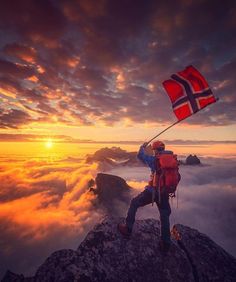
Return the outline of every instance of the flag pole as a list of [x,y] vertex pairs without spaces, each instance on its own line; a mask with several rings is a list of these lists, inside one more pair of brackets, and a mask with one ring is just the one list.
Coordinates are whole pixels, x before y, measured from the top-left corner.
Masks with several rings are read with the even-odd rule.
[[183,120],[177,120],[176,122],[166,128],[151,139],[147,142],[147,145],[153,140],[159,136],[172,127],[177,124],[181,121]]

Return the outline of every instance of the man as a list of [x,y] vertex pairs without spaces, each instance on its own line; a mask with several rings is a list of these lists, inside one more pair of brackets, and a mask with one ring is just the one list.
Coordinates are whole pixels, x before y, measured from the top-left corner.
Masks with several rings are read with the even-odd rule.
[[157,169],[157,155],[166,154],[173,154],[173,151],[166,151],[164,143],[160,141],[157,141],[152,144],[153,156],[146,154],[145,149],[148,143],[144,143],[140,148],[137,156],[142,162],[150,167],[151,171],[151,179],[143,192],[142,191],[139,195],[132,199],[127,215],[125,223],[118,224],[118,229],[122,235],[127,236],[127,237],[131,235],[136,213],[138,208],[145,206],[149,204],[154,200],[157,205],[160,214],[161,230],[161,237],[160,246],[162,251],[166,252],[169,250],[170,242],[170,228],[169,217],[171,213],[171,210],[169,202],[169,193],[163,190],[160,194],[154,186],[156,186],[153,184],[155,172]]

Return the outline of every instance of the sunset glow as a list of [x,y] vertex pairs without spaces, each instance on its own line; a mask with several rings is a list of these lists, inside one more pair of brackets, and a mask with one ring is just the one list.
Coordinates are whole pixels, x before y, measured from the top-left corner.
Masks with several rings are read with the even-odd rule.
[[53,141],[50,139],[48,139],[45,144],[45,145],[47,149],[51,149],[53,146]]
[[[235,235],[230,220],[235,221],[234,199],[236,188],[235,172],[236,168],[236,100],[235,59],[236,41],[235,31],[236,23],[236,1],[193,1],[189,0],[173,1],[158,0],[124,1],[115,0],[33,1],[12,1],[1,4],[0,14],[0,212],[1,251],[0,256],[0,280],[7,269],[31,276],[48,255],[58,249],[75,249],[88,232],[107,211],[97,205],[98,196],[88,189],[88,182],[101,172],[121,176],[133,186],[132,195],[139,193],[146,184],[147,168],[141,165],[135,158],[140,146],[171,125],[176,124],[157,138],[165,143],[167,150],[172,150],[182,162],[181,169],[183,173],[180,192],[184,195],[180,200],[181,206],[179,222],[192,223],[216,235],[217,239],[236,254],[234,239]],[[190,65],[194,66],[202,75],[209,85],[201,97],[203,102],[211,90],[218,101],[198,111],[189,111],[192,115],[178,123],[173,109],[184,102],[186,107],[201,96],[199,92],[190,92],[192,85],[173,87],[175,101],[173,107],[162,82]],[[115,167],[109,156],[103,156],[98,150],[113,147],[130,152],[134,159]],[[185,166],[184,162],[189,154],[198,156],[203,164],[196,167]],[[178,96],[184,88],[184,95]],[[121,210],[126,203],[120,203]]]

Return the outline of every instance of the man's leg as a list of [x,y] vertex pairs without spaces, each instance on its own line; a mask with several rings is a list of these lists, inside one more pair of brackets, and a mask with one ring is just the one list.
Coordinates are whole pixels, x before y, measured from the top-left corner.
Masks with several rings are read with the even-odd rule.
[[169,244],[170,244],[170,226],[169,217],[171,213],[171,210],[169,202],[169,196],[167,193],[161,195],[161,199],[160,204],[157,200],[156,203],[157,204],[159,211],[160,215],[161,231],[161,239],[164,243]]
[[132,232],[133,225],[135,221],[135,216],[138,208],[146,205],[151,203],[152,201],[152,193],[146,189],[144,191],[134,198],[132,200],[127,214],[126,221],[126,225],[128,228],[129,232]]

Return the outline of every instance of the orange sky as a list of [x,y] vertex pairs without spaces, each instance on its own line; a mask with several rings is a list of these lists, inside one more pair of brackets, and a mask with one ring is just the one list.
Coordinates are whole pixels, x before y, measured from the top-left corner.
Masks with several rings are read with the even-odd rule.
[[[88,181],[95,177],[100,168],[98,163],[86,164],[84,156],[104,147],[118,146],[128,151],[137,151],[140,145],[176,121],[168,95],[162,85],[163,81],[192,64],[206,79],[213,93],[219,100],[175,126],[160,137],[166,143],[166,147],[184,158],[190,154],[196,154],[208,165],[206,170],[212,172],[211,177],[204,170],[204,165],[197,170],[185,166],[186,172],[182,182],[192,176],[185,184],[187,206],[194,199],[198,175],[202,170],[201,179],[205,179],[204,185],[200,185],[199,201],[201,213],[193,209],[191,220],[200,214],[198,222],[217,208],[220,216],[213,214],[205,226],[211,229],[209,222],[218,221],[219,225],[225,224],[227,230],[228,219],[233,219],[233,199],[235,184],[234,171],[236,152],[236,100],[235,95],[236,51],[236,1],[172,1],[158,0],[126,1],[94,0],[56,1],[13,1],[4,2],[0,9],[0,149],[0,220],[2,249],[0,253],[1,267],[7,269],[32,272],[52,251],[63,248],[74,248],[103,213],[93,202],[95,195],[88,193]],[[205,184],[209,186],[210,205],[205,203]],[[189,201],[188,195],[191,184],[194,195]],[[212,187],[219,184],[219,189],[212,193]],[[225,189],[228,198],[223,198],[221,192]],[[215,207],[215,199],[219,196],[219,204]],[[215,233],[223,232],[225,228],[219,228]],[[218,183],[208,183],[211,178]],[[222,210],[226,216],[221,220]],[[139,174],[134,167],[134,174]],[[204,215],[206,206],[209,210]],[[205,156],[219,158],[212,159]]]
[[[178,5],[161,1],[140,1],[133,6],[130,1],[97,1],[95,6],[92,1],[47,1],[42,3],[37,1],[17,3],[15,9],[5,4],[0,13],[2,24],[0,28],[0,142],[2,134],[64,135],[78,139],[88,139],[97,141],[132,140],[146,141],[161,130],[176,121],[169,99],[162,85],[163,81],[170,78],[172,74],[180,71],[189,65],[195,66],[205,77],[213,93],[219,100],[183,122],[161,137],[170,141],[176,139],[191,140],[236,140],[235,89],[235,21],[231,4],[225,4],[223,13],[220,5],[211,5],[201,1],[181,1]],[[196,14],[201,14],[201,21],[192,20]],[[220,12],[221,20],[217,19]]]

